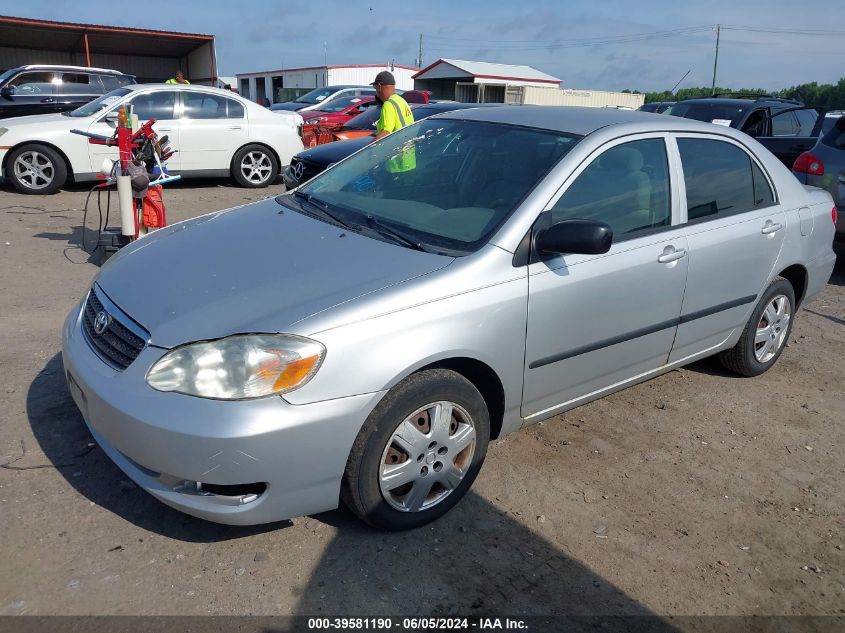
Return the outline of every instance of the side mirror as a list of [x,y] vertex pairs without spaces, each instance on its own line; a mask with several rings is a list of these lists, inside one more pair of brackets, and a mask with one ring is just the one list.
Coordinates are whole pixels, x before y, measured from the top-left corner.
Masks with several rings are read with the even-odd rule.
[[0,96],[10,96],[14,94],[15,92],[15,87],[13,86],[5,86],[1,88],[0,89]]
[[590,220],[576,219],[562,221],[539,233],[535,238],[535,247],[540,254],[602,254],[608,252],[611,246],[613,234],[611,227],[607,223]]
[[104,120],[108,122],[115,122],[117,121],[119,116],[119,112],[117,110],[114,110],[107,112],[104,117]]

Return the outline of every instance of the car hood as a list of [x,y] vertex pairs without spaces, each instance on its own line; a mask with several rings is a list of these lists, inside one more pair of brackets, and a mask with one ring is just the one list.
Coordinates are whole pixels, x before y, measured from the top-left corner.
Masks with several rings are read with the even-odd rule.
[[328,165],[344,159],[372,142],[372,137],[368,136],[359,138],[322,144],[299,153],[296,158],[312,161],[319,164]]
[[161,229],[123,249],[105,265],[96,281],[109,298],[133,319],[150,332],[152,345],[171,347],[191,341],[213,339],[238,333],[287,331],[292,324],[337,305],[439,269],[451,263],[455,258],[420,252],[353,233],[297,212],[271,199],[202,217]]
[[41,131],[45,128],[58,128],[69,129],[74,128],[87,129],[90,124],[90,117],[71,117],[62,115],[63,114],[45,114],[14,117],[4,120],[1,126],[8,129],[7,134],[18,133],[26,134],[27,132],[32,130]]

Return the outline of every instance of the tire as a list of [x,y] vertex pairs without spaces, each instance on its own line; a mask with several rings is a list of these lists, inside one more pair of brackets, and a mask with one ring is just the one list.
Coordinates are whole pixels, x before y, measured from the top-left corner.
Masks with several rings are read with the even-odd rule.
[[231,171],[232,176],[239,185],[246,188],[259,188],[266,187],[274,182],[279,174],[279,164],[273,153],[267,147],[256,144],[252,144],[243,147],[237,151],[232,160]]
[[48,146],[37,144],[28,144],[14,150],[9,154],[6,164],[6,174],[13,185],[20,193],[32,195],[47,195],[52,194],[59,190],[67,181],[67,166],[62,156]]
[[740,375],[750,377],[760,375],[772,367],[778,359],[786,345],[790,334],[795,313],[795,298],[793,286],[785,279],[777,277],[763,294],[744,329],[737,344],[732,348],[721,353],[718,358],[726,368]]
[[[489,413],[484,399],[476,388],[462,376],[450,370],[432,369],[408,377],[390,390],[370,415],[356,438],[349,456],[341,488],[341,500],[356,515],[371,526],[386,530],[406,530],[422,526],[442,516],[458,503],[472,485],[485,459],[490,433]],[[451,405],[451,415],[447,415],[444,404]]]

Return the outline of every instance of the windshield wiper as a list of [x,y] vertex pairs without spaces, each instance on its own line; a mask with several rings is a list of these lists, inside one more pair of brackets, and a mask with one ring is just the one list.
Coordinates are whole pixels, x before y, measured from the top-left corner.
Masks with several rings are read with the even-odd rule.
[[432,252],[421,243],[398,231],[387,225],[371,215],[367,215],[366,218],[368,226],[378,233],[391,237],[395,242],[399,242],[415,250],[426,252]]
[[314,197],[313,195],[300,191],[295,191],[294,196],[303,200],[318,210],[319,214],[335,223],[340,225],[345,228],[351,230],[355,230],[354,226],[345,221],[333,212],[329,211],[327,203]]

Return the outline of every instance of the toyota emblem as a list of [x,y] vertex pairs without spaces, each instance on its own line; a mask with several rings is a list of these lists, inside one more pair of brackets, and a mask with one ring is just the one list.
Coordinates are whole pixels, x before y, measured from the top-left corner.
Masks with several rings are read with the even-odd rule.
[[304,173],[305,167],[303,163],[299,162],[292,166],[291,171],[293,176],[296,180],[300,180]]
[[105,311],[100,311],[96,316],[94,322],[94,330],[97,335],[102,335],[104,331],[108,328],[112,320],[111,316]]

